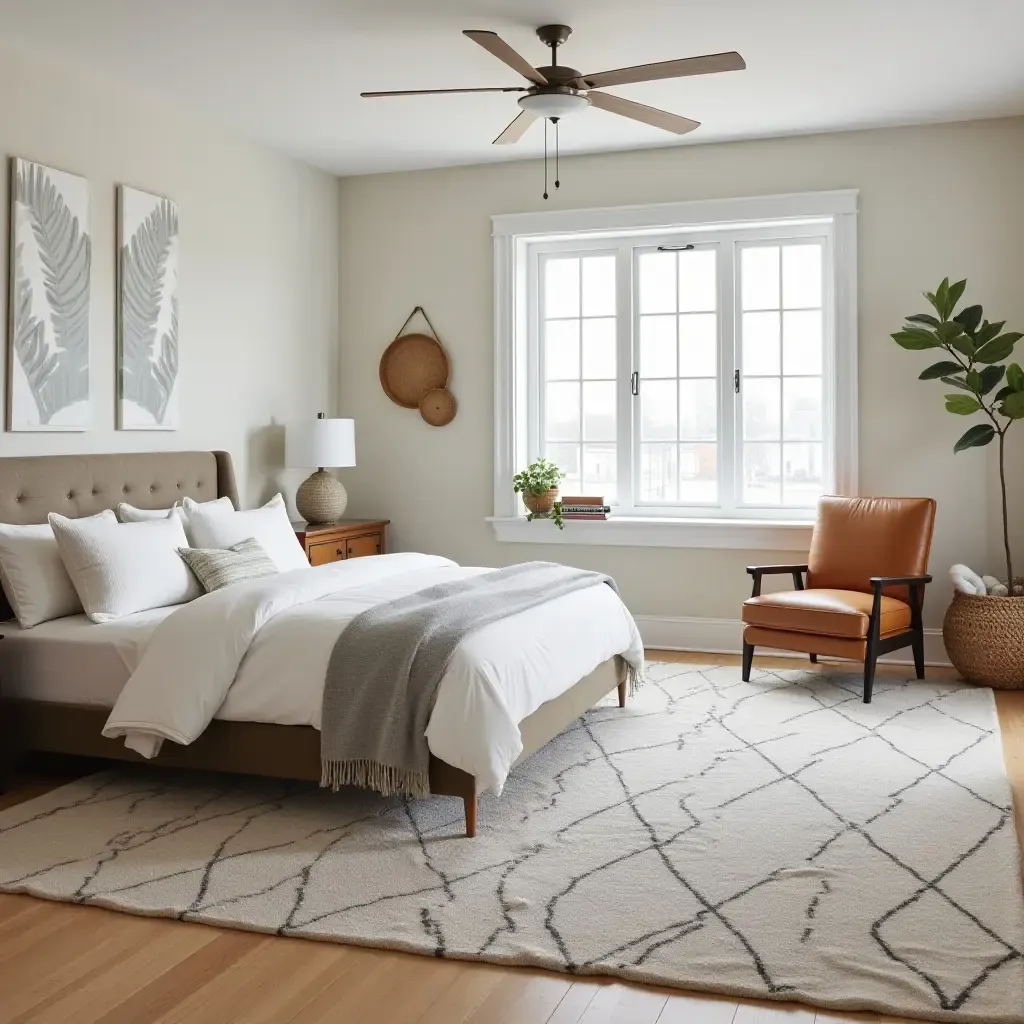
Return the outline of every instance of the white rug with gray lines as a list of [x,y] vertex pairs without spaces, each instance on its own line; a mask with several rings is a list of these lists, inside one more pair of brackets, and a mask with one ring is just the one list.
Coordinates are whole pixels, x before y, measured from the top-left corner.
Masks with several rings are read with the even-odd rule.
[[97,774],[0,814],[0,889],[128,911],[327,940],[384,946],[433,955],[542,966],[746,996],[801,1000],[833,1008],[879,1010],[937,1020],[1024,1022],[1024,908],[1018,847],[991,691],[955,684],[879,681],[872,706],[862,705],[858,677],[839,674],[824,679],[799,671],[761,672],[747,685],[733,666],[710,669],[655,662],[648,683],[628,709],[601,705],[515,772],[501,798],[482,801],[480,837],[461,839],[461,803],[448,798],[405,802],[350,790],[335,796],[301,784],[138,769]]

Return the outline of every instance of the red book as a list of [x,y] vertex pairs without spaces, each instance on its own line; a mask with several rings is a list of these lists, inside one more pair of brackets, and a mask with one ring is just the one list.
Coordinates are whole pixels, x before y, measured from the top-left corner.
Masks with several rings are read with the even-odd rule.
[[559,500],[564,505],[590,505],[603,506],[605,501],[603,496],[561,496]]

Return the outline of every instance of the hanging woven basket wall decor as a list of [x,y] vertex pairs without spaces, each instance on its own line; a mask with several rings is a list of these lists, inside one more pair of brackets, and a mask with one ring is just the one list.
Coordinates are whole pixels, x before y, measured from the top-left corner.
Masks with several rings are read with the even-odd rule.
[[[450,372],[449,358],[423,307],[416,306],[382,356],[379,368],[379,377],[383,391],[396,404],[407,409],[418,409],[423,419],[432,426],[445,426],[454,419],[457,409],[455,398],[447,388]],[[403,333],[418,313],[431,333]]]

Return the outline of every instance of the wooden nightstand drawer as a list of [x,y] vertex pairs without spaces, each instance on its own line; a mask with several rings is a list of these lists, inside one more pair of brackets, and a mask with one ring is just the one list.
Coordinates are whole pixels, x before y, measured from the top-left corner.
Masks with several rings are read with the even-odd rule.
[[293,524],[298,538],[313,566],[322,565],[345,559],[384,554],[386,549],[385,540],[388,521],[343,520],[337,523],[314,526],[301,522]]
[[344,559],[346,555],[346,544],[345,540],[321,542],[307,545],[306,551],[311,565],[316,566]]
[[383,530],[352,537],[346,541],[346,558],[352,558],[375,555],[383,553]]

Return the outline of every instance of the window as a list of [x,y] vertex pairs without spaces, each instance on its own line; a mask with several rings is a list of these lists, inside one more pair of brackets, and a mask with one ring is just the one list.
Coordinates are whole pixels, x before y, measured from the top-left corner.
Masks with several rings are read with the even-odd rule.
[[[495,218],[496,328],[496,524],[517,515],[510,475],[538,455],[554,460],[565,472],[562,493],[602,494],[614,510],[612,524],[654,525],[668,523],[809,523],[820,494],[856,489],[855,194],[846,192],[615,210],[533,214]],[[613,544],[609,524],[573,524]]]

